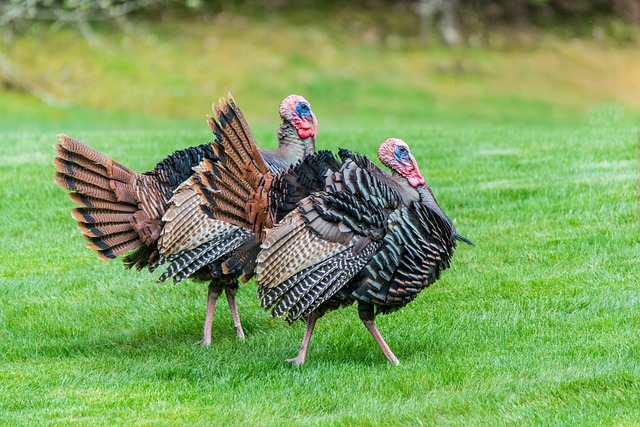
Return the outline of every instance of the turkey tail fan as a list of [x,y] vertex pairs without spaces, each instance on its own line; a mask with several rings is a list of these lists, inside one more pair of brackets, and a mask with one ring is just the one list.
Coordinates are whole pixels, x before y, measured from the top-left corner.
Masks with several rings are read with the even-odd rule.
[[195,169],[194,182],[194,189],[200,195],[202,203],[200,209],[213,219],[224,221],[234,225],[251,229],[253,228],[252,218],[247,214],[247,206],[254,192],[250,184],[227,168],[223,157],[222,161],[213,161],[206,159]]
[[213,146],[215,155],[220,158],[224,158],[224,163],[231,171],[239,176],[245,175],[255,177],[257,181],[247,180],[252,184],[256,185],[269,169],[261,155],[254,137],[243,115],[230,94],[228,94],[228,101],[221,97],[218,106],[212,105],[217,118],[209,116],[208,124],[217,139]]
[[328,150],[305,158],[276,176],[269,169],[242,114],[230,95],[228,101],[221,99],[219,107],[213,106],[217,118],[210,117],[208,124],[218,139],[214,145],[215,159],[211,161],[204,161],[196,171],[196,188],[202,199],[202,210],[212,218],[246,228],[261,237],[265,228],[270,228],[294,208],[296,203],[313,191],[324,190],[324,177],[328,170],[337,171],[341,164]]
[[213,218],[229,222],[235,225],[247,228],[260,236],[263,229],[270,228],[295,208],[298,202],[312,193],[325,190],[325,176],[330,172],[337,172],[342,164],[331,152],[323,150],[315,154],[306,156],[300,161],[277,175],[267,171],[259,179],[252,169],[246,169],[239,175],[234,172],[234,166],[229,167],[223,152],[219,152],[219,157],[214,161],[204,161],[197,172],[197,190],[201,195],[205,203],[201,208]]
[[113,259],[142,245],[142,241],[131,223],[134,213],[138,210],[133,183],[137,176],[134,172],[86,145],[66,135],[62,134],[58,136],[59,143],[54,145],[57,155],[53,162],[56,169],[55,180],[56,184],[65,189],[71,191],[69,195],[72,201],[81,207],[72,210],[72,215],[84,236],[89,242],[88,247],[98,252],[98,257],[102,259]]
[[148,267],[150,271],[153,271],[157,266],[163,262],[163,260],[160,256],[157,249],[152,246],[141,245],[138,249],[122,258],[126,269],[134,268],[139,271],[146,267]]
[[267,204],[262,196],[267,193],[272,179],[272,175],[259,150],[244,117],[229,94],[229,101],[221,99],[218,106],[213,105],[216,118],[210,117],[208,123],[218,140],[213,145],[215,160],[204,160],[196,170],[195,185],[196,190],[201,196],[203,203],[202,210],[212,218],[225,221],[235,225],[247,228],[255,232],[260,232],[264,226],[271,227],[274,221],[267,217]]

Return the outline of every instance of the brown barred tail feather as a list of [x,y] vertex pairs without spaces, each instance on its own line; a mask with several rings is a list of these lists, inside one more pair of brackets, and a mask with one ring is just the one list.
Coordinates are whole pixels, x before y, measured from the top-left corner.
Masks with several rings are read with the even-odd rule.
[[133,183],[137,176],[134,172],[86,145],[66,135],[58,135],[59,143],[54,145],[58,157],[53,160],[56,169],[55,182],[61,187],[71,191],[69,195],[72,201],[81,207],[72,210],[72,215],[86,239],[90,242],[88,246],[97,251],[100,259],[112,259],[140,246],[143,242],[131,223],[134,213],[138,210]]
[[202,208],[210,217],[249,229],[259,235],[264,227],[271,227],[274,221],[269,216],[266,195],[272,180],[272,175],[259,150],[244,117],[229,94],[229,102],[221,98],[219,107],[214,105],[215,118],[210,117],[208,123],[217,138],[217,142],[213,146],[216,159],[212,161],[204,160],[196,170],[196,190],[201,195],[203,203]]
[[217,118],[209,117],[208,124],[217,138],[217,142],[214,146],[214,151],[217,156],[223,155],[228,159],[224,162],[232,171],[239,175],[244,171],[255,174],[257,178],[267,173],[269,169],[261,155],[254,137],[242,113],[229,93],[227,102],[223,97],[219,102],[219,106],[212,105]]

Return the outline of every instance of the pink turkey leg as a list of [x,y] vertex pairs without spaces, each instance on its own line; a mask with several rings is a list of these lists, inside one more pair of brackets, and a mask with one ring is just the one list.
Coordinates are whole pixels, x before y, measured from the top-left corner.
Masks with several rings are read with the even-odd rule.
[[305,333],[297,357],[285,360],[286,362],[293,363],[297,366],[299,366],[305,362],[306,355],[315,324],[317,320],[320,316],[317,312],[312,312],[307,319]]
[[390,363],[394,365],[398,365],[399,361],[390,349],[381,335],[378,330],[373,320],[363,320],[364,325],[371,334],[378,344],[381,349],[383,353],[388,359]]
[[230,287],[225,289],[226,296],[229,304],[229,306],[233,320],[235,330],[237,335],[239,339],[244,339],[245,337],[241,323],[236,302],[236,295],[238,288],[236,287]]
[[222,288],[211,283],[208,289],[208,293],[207,310],[205,319],[203,336],[202,340],[197,343],[203,346],[209,346],[211,343],[211,338],[212,324],[216,302],[218,298],[223,292],[223,288]]

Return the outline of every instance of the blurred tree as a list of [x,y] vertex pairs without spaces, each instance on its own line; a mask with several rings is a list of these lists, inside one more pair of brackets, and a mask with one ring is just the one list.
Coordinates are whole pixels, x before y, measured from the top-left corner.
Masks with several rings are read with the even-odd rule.
[[508,24],[522,25],[535,21],[542,23],[551,19],[569,23],[591,17],[602,16],[616,17],[629,23],[640,24],[640,0],[462,0],[461,6],[467,10],[478,15],[481,19]]
[[95,38],[91,29],[91,22],[111,22],[117,24],[122,24],[126,22],[126,16],[139,11],[155,11],[173,7],[184,7],[192,9],[198,8],[203,3],[199,0],[65,0],[4,0],[0,5],[0,26],[9,30],[7,35],[12,36],[15,32],[24,28],[34,21],[48,21],[56,25],[68,24],[77,27],[88,40],[95,42]]
[[105,22],[119,25],[126,29],[126,23],[133,14],[142,17],[157,16],[167,11],[183,10],[197,13],[222,11],[272,13],[299,8],[309,9],[320,8],[326,11],[353,10],[408,10],[412,5],[421,18],[419,27],[414,30],[424,39],[429,39],[434,22],[438,19],[440,33],[445,44],[453,45],[459,42],[461,30],[458,18],[462,15],[477,17],[477,21],[486,26],[497,24],[524,26],[534,23],[543,26],[549,22],[571,24],[577,23],[582,24],[587,19],[604,16],[614,17],[630,23],[640,24],[640,0],[350,0],[258,0],[254,1],[244,0],[0,0],[0,27],[6,40],[35,21],[51,22],[53,26],[71,25],[77,27],[91,43],[96,41],[91,25],[95,22]]
[[[3,0],[0,4],[0,26],[5,43],[5,47],[10,48],[17,32],[28,29],[34,21],[47,21],[56,26],[65,25],[72,25],[79,29],[86,39],[95,46],[98,42],[90,25],[94,22],[105,22],[125,25],[127,16],[137,11],[159,10],[163,8],[180,6],[190,8],[197,8],[200,4],[200,0],[48,0]],[[26,80],[16,69],[18,69],[7,56],[0,52],[0,83],[7,90],[27,92],[38,98],[48,105],[66,106],[63,101],[59,100],[42,88]]]
[[458,0],[420,0],[416,6],[416,10],[421,17],[420,30],[420,36],[423,40],[428,41],[431,35],[431,31],[433,24],[433,18],[439,16],[440,18],[440,29],[443,41],[446,45],[451,46],[458,44],[460,40],[460,36],[458,28],[457,11],[458,13]]
[[460,35],[456,18],[459,8],[469,12],[486,22],[522,25],[533,21],[542,22],[552,18],[569,22],[595,16],[614,16],[628,22],[640,24],[640,0],[354,0],[347,2],[343,0],[260,0],[256,1],[240,0],[1,0],[0,5],[0,27],[17,30],[35,20],[52,22],[57,25],[68,24],[78,27],[87,37],[91,37],[91,22],[104,21],[123,24],[127,17],[138,12],[145,15],[176,9],[220,11],[225,10],[259,9],[267,12],[296,7],[334,9],[348,7],[352,9],[368,9],[385,5],[392,6],[399,4],[412,5],[421,16],[421,35],[426,38],[435,17],[440,17],[440,30],[445,43],[455,44]]

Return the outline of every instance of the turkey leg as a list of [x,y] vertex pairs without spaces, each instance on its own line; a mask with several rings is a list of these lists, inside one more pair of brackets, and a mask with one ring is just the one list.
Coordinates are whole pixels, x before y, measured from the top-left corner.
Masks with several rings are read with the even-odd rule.
[[359,316],[364,325],[371,334],[390,363],[394,365],[398,365],[399,361],[390,349],[378,330],[374,322],[375,317],[373,305],[360,303],[358,309]]
[[237,286],[232,287],[225,287],[225,293],[229,304],[229,308],[232,316],[235,330],[237,335],[239,339],[244,339],[245,337],[241,323],[236,302],[236,294],[238,290]]
[[304,336],[297,357],[285,360],[286,362],[293,363],[297,366],[299,366],[305,362],[306,355],[315,324],[317,320],[322,315],[317,311],[313,311],[309,316],[306,321],[306,328]]
[[223,292],[223,288],[211,282],[208,288],[208,296],[206,316],[205,319],[203,336],[202,340],[197,343],[203,346],[209,346],[211,343],[211,335],[213,318],[215,307],[216,302],[218,298]]

